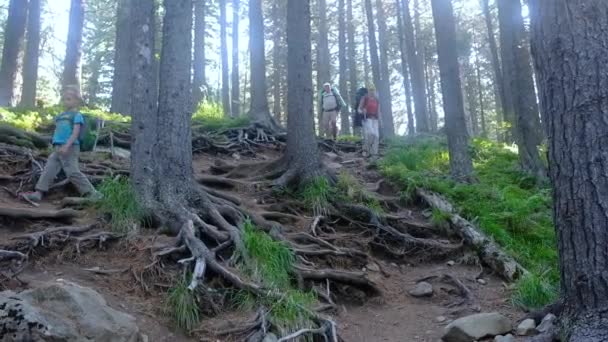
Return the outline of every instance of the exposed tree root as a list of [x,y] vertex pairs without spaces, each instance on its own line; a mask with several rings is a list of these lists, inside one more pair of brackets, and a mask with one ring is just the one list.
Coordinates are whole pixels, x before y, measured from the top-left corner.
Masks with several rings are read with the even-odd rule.
[[45,219],[66,220],[70,220],[78,217],[80,214],[78,211],[70,209],[52,210],[34,209],[26,208],[22,208],[0,207],[0,216],[16,219],[41,220]]
[[0,261],[10,261],[12,260],[23,261],[27,260],[27,255],[24,254],[16,251],[0,250]]
[[381,293],[380,289],[370,280],[366,276],[364,272],[351,272],[339,270],[326,269],[324,270],[316,270],[307,268],[300,266],[295,266],[298,273],[303,279],[314,280],[324,280],[328,279],[340,283],[351,285],[364,290],[371,295],[380,295]]

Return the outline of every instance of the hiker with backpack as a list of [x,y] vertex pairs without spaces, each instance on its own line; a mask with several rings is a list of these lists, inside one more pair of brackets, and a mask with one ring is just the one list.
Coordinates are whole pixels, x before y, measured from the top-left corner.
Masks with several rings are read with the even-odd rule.
[[360,112],[362,112],[364,116],[363,127],[363,134],[364,138],[363,143],[363,156],[366,157],[376,158],[379,146],[379,132],[380,104],[374,86],[369,86],[367,95],[366,95],[361,98],[358,108]]
[[68,179],[77,189],[81,195],[96,199],[100,198],[101,194],[97,191],[83,173],[79,170],[79,159],[81,139],[81,132],[84,132],[85,119],[79,111],[79,107],[83,102],[78,88],[72,87],[68,87],[64,90],[63,97],[63,102],[66,110],[55,118],[55,128],[52,141],[54,151],[48,158],[44,169],[35,187],[35,191],[21,194],[26,199],[33,202],[40,202],[44,194],[47,193],[54,180],[62,169]]
[[363,97],[367,95],[368,91],[367,88],[363,87],[358,89],[356,93],[354,102],[352,107],[354,111],[352,119],[353,125],[353,134],[356,136],[362,137],[362,130],[364,118],[364,114],[359,109],[359,105]]
[[319,101],[322,113],[320,132],[323,137],[329,137],[335,140],[337,136],[337,117],[342,107],[346,105],[338,90],[332,87],[330,83],[325,83],[320,94],[320,101]]

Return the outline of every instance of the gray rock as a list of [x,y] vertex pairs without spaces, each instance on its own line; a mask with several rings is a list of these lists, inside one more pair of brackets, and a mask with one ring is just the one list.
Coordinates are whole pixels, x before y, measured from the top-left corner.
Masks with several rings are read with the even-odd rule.
[[515,340],[514,336],[512,334],[508,334],[504,336],[497,336],[494,338],[494,342],[514,342]]
[[98,293],[89,288],[83,287],[76,284],[63,281],[49,283],[41,287],[17,293],[10,291],[0,292],[0,331],[11,331],[11,341],[26,341],[99,342],[137,342],[141,337],[134,317],[111,308],[107,304],[104,298]]
[[446,321],[448,319],[444,316],[440,316],[436,317],[435,321],[438,323],[442,323]]
[[477,279],[477,282],[482,285],[486,285],[487,283],[488,282],[484,279],[480,278],[481,279]]
[[433,287],[430,283],[426,282],[418,282],[415,287],[408,291],[408,293],[412,296],[417,298],[422,297],[429,297],[433,295]]
[[536,324],[534,320],[532,319],[526,319],[519,324],[516,330],[516,334],[520,336],[528,336],[534,334],[536,331]]
[[444,335],[442,337],[443,342],[472,342],[487,337],[491,337],[504,334],[511,331],[511,322],[504,316],[498,313],[481,313],[468,316],[458,319],[446,326]]
[[262,342],[277,342],[278,340],[277,336],[272,333],[270,333],[266,335]]
[[455,265],[455,261],[451,260],[446,263],[446,265],[451,267]]
[[380,269],[379,265],[373,262],[371,262],[366,265],[366,269],[373,272],[380,272]]
[[551,314],[547,314],[543,319],[540,324],[536,327],[536,330],[540,333],[546,333],[550,331],[554,328],[555,322],[557,319],[556,315]]

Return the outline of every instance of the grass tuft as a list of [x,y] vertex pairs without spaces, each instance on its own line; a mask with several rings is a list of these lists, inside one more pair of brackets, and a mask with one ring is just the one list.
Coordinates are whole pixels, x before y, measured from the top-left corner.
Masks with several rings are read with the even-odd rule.
[[558,288],[542,275],[532,274],[524,277],[517,282],[513,298],[513,304],[525,310],[533,310],[542,308],[549,303],[554,303],[559,297]]
[[97,203],[98,209],[110,216],[110,223],[112,230],[116,232],[125,233],[131,230],[135,227],[143,220],[144,214],[128,179],[120,177],[117,181],[110,178],[105,179],[101,184],[98,189],[103,195],[103,199]]
[[170,316],[174,324],[180,329],[190,333],[200,322],[200,311],[196,295],[194,292],[188,289],[190,281],[187,279],[191,276],[185,276],[172,287],[169,291],[165,310]]
[[342,200],[353,203],[363,205],[367,207],[377,214],[383,213],[383,208],[379,200],[366,190],[362,184],[351,174],[343,170],[338,176],[338,181],[336,185],[337,195]]
[[316,177],[303,187],[303,189],[299,192],[299,196],[304,202],[307,207],[313,211],[314,215],[324,215],[328,212],[329,198],[332,191],[332,187],[329,181],[324,177]]
[[[464,217],[474,222],[534,275],[532,279],[542,279],[543,281],[526,280],[517,284],[523,289],[514,295],[521,305],[531,307],[549,303],[559,280],[556,241],[552,218],[550,187],[546,184],[540,184],[533,178],[521,172],[517,154],[508,146],[481,139],[474,139],[470,149],[478,182],[473,184],[461,184],[452,181],[449,176],[449,159],[446,140],[433,138],[420,138],[412,141],[394,143],[380,164],[382,173],[401,187],[402,198],[412,198],[416,188],[421,187],[441,193],[454,203]],[[433,213],[433,219],[442,219],[440,213]]]
[[225,116],[221,104],[216,102],[203,101],[199,105],[192,118],[193,124],[199,126],[206,131],[219,131],[232,128],[244,127],[249,126],[250,120],[247,116],[241,116],[234,118]]

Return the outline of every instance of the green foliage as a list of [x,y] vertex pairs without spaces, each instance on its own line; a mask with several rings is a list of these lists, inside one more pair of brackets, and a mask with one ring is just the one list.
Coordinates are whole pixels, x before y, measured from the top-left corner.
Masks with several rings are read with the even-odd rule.
[[200,323],[200,310],[195,292],[188,289],[190,276],[188,275],[179,280],[169,291],[165,309],[166,313],[170,316],[174,324],[179,328],[187,332],[191,331]]
[[431,219],[433,223],[434,224],[438,226],[444,226],[444,225],[449,223],[449,219],[451,216],[450,214],[434,208],[432,211]]
[[[430,138],[417,140],[412,142],[393,144],[381,164],[383,174],[401,186],[404,196],[410,196],[418,186],[441,193],[451,200],[467,219],[476,221],[479,227],[535,275],[543,274],[544,283],[549,284],[553,287],[558,283],[556,240],[552,220],[550,188],[545,184],[540,184],[534,179],[519,170],[517,154],[506,146],[486,140],[478,139],[474,140],[471,147],[475,171],[479,182],[474,184],[461,184],[452,181],[449,176],[449,160],[445,141]],[[536,305],[533,299],[547,300],[551,296],[537,296],[521,295],[522,305]],[[529,287],[544,285],[539,282],[528,281],[523,284]],[[534,290],[538,293],[549,293],[545,290],[551,287],[542,287]],[[525,293],[533,292],[526,288]]]
[[124,233],[130,231],[140,223],[144,216],[143,209],[140,205],[128,179],[122,178],[115,180],[108,178],[103,181],[98,190],[103,194],[103,199],[97,204],[99,209],[103,212],[109,214],[111,219],[110,223],[113,231]]
[[248,126],[250,121],[247,116],[243,116],[235,118],[225,117],[220,103],[207,101],[203,101],[199,105],[196,111],[193,115],[193,124],[198,126],[207,131],[220,131],[226,129],[242,127]]
[[362,140],[360,136],[350,135],[341,135],[337,137],[337,141],[342,142],[349,142],[354,143],[359,142]]
[[292,280],[293,265],[296,257],[286,244],[275,240],[265,233],[256,228],[250,221],[246,221],[243,227],[244,250],[238,252],[242,262],[240,266],[243,272],[265,286],[269,290],[265,296],[257,297],[250,293],[241,291],[237,292],[233,299],[238,306],[244,309],[252,309],[261,304],[269,309],[270,320],[274,325],[287,330],[294,330],[311,325],[311,309],[316,300],[315,294],[293,289]]
[[[53,125],[53,119],[65,110],[61,105],[48,107],[31,109],[19,108],[0,108],[0,121],[22,129],[28,131],[34,131],[44,126]],[[85,121],[88,121],[95,129],[95,117],[105,121],[109,121],[126,123],[130,122],[130,117],[120,115],[103,111],[98,109],[82,108],[79,110],[85,117]]]
[[313,211],[315,215],[323,215],[327,212],[327,208],[329,204],[329,200],[332,190],[331,184],[326,177],[316,177],[306,184],[300,191],[298,195],[304,202],[307,207]]
[[556,301],[559,295],[557,286],[548,279],[546,279],[544,275],[531,274],[520,279],[517,284],[513,297],[513,303],[523,309],[528,310],[540,309],[548,303],[552,303]]

